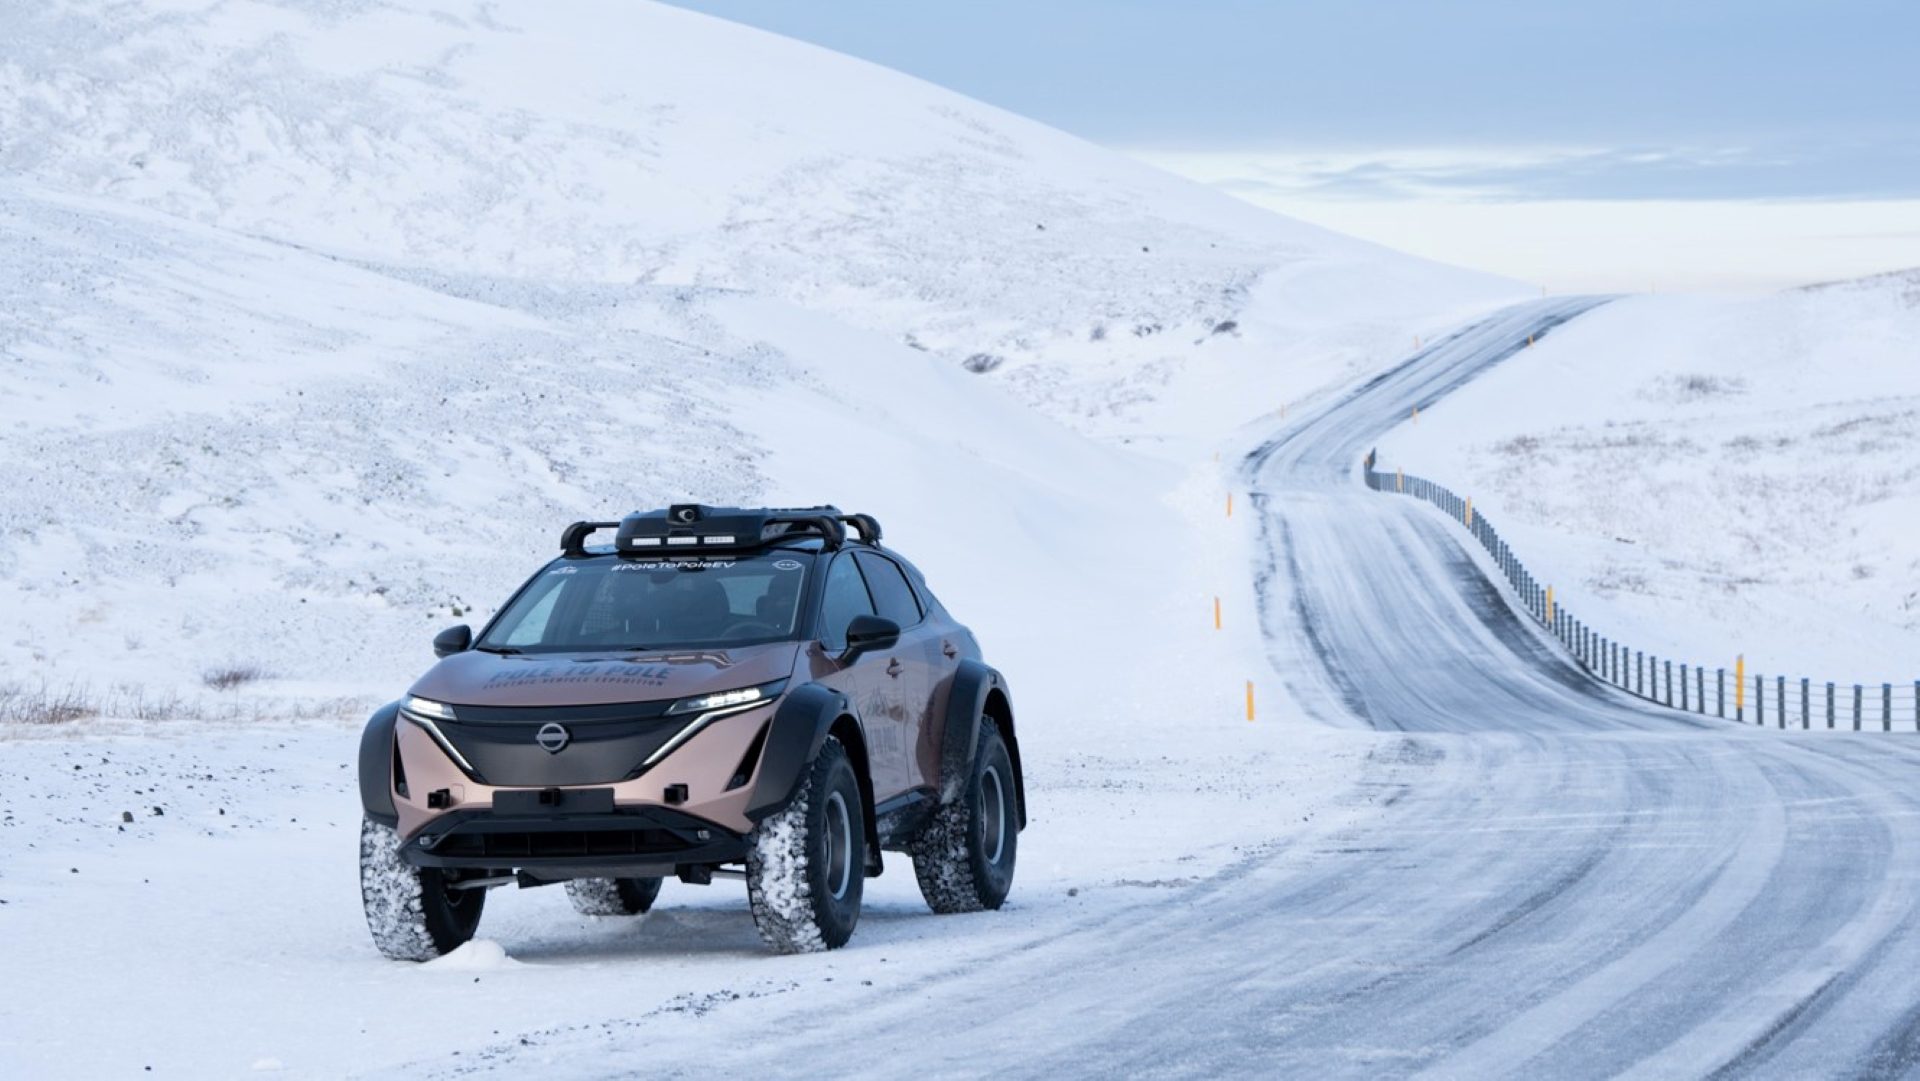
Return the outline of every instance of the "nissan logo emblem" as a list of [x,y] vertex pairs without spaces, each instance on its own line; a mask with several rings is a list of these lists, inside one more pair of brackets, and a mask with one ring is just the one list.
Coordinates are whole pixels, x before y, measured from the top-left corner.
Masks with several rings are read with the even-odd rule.
[[568,729],[557,723],[547,723],[540,728],[534,737],[538,745],[551,754],[557,754],[567,746],[571,738]]

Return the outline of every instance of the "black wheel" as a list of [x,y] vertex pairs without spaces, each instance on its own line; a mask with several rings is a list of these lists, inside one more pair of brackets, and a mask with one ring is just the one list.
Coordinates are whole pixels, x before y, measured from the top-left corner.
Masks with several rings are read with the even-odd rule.
[[813,952],[840,947],[850,938],[860,913],[867,845],[860,792],[852,767],[839,740],[828,737],[788,807],[762,821],[753,832],[747,862],[747,883],[753,918],[762,937],[772,949],[784,953]]
[[1011,889],[1016,859],[1019,816],[1011,759],[994,719],[982,717],[972,772],[960,796],[952,803],[941,807],[915,840],[911,850],[917,880],[926,903],[937,913],[958,913],[1000,908]]
[[361,890],[365,915],[375,944],[384,955],[395,960],[427,961],[449,952],[473,938],[485,905],[485,889],[455,889],[457,879],[438,869],[413,867],[399,858],[400,840],[394,829],[363,818],[360,849]]
[[583,915],[602,916],[637,915],[650,910],[662,886],[662,879],[658,877],[640,878],[605,878],[569,880],[565,884],[567,895],[575,910]]

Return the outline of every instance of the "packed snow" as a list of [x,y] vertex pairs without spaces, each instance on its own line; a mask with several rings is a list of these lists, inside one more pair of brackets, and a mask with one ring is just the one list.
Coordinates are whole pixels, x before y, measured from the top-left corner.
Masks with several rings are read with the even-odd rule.
[[1661,657],[1732,670],[1740,654],[1752,672],[1848,684],[1893,682],[1904,697],[1920,666],[1920,374],[1912,346],[1920,337],[1920,271],[1763,295],[1621,298],[1576,321],[1395,429],[1380,445],[1381,466],[1431,478],[1474,500],[1537,576],[1599,633]]

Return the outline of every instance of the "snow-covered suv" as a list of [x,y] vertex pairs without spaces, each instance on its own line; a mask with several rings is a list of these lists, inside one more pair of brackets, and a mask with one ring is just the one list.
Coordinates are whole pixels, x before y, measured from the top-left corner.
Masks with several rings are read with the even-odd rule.
[[[782,953],[837,948],[849,939],[860,913],[863,879],[882,873],[882,848],[910,854],[924,898],[936,913],[998,908],[1009,892],[1026,804],[1009,688],[908,562],[882,545],[878,522],[831,508],[726,510],[685,504],[612,522],[577,522],[562,533],[562,555],[533,575],[476,638],[465,625],[444,630],[433,643],[440,662],[366,724],[359,755],[362,899],[374,942],[387,957],[425,961],[472,938],[489,888],[563,883],[579,912],[607,916],[647,911],[666,876],[702,885],[718,877],[744,878],[755,922],[766,943]],[[614,545],[588,548],[591,534],[613,528]]]

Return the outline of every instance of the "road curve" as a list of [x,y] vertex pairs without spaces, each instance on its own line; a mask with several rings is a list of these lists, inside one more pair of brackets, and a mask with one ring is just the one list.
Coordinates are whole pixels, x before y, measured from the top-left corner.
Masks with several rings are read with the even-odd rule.
[[700,1074],[1130,1077],[1881,1077],[1914,1074],[1919,1057],[1920,794],[1912,784],[1920,748],[1887,737],[1763,732],[1652,709],[1590,681],[1514,608],[1462,531],[1425,504],[1367,491],[1357,477],[1361,454],[1392,423],[1455,388],[1596,302],[1566,299],[1510,309],[1432,346],[1385,375],[1296,419],[1245,463],[1269,543],[1259,580],[1273,656],[1305,705],[1327,723],[1392,729],[1367,776],[1373,810],[1354,828],[1273,823],[1273,839],[1217,874],[1084,919],[1035,919],[1012,945],[1005,931],[954,963],[883,979],[884,993],[793,991],[765,998],[757,1037],[721,1040],[654,1019],[615,1031],[523,1036],[459,1061],[459,1073],[618,1072],[639,1061]]
[[[1381,861],[1340,883],[1341,913],[1367,912],[1391,925],[1400,958],[1374,980],[1331,971],[1297,999],[1328,1004],[1279,1044],[1278,1062],[1308,1070],[1340,1063],[1346,1072],[1429,1073],[1438,1076],[1901,1076],[1916,1073],[1920,1028],[1913,973],[1920,972],[1920,800],[1914,793],[1915,748],[1884,736],[1782,736],[1649,707],[1588,678],[1532,623],[1463,530],[1428,505],[1369,492],[1358,481],[1359,460],[1384,431],[1496,363],[1523,363],[1526,345],[1601,301],[1581,297],[1522,305],[1463,330],[1282,432],[1246,460],[1272,559],[1261,575],[1264,617],[1277,662],[1303,703],[1325,720],[1417,733],[1412,745],[1456,763],[1444,785],[1415,783],[1380,837]],[[1417,911],[1410,938],[1388,910]]]

